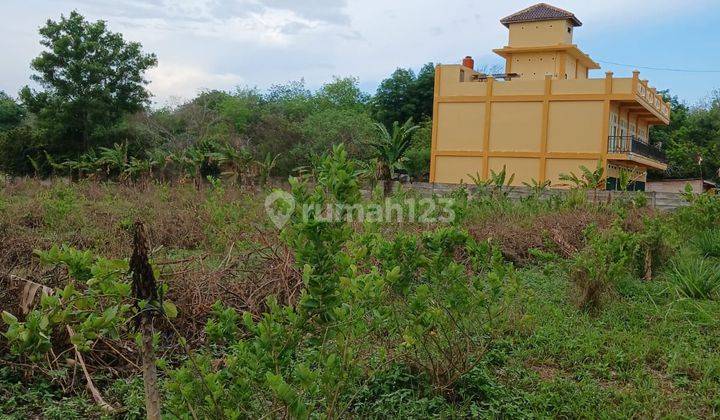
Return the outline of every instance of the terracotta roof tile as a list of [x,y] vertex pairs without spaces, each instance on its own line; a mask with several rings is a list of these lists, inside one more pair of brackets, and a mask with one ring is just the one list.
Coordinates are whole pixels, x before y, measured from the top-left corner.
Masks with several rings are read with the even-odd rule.
[[539,3],[510,15],[500,20],[501,23],[507,27],[512,23],[530,22],[539,21],[566,19],[571,20],[574,26],[581,26],[582,24],[580,20],[572,13],[567,11],[545,3]]

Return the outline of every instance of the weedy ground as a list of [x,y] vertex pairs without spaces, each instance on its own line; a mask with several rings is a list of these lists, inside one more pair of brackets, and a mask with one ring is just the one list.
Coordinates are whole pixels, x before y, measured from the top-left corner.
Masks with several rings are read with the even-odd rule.
[[[718,197],[705,197],[673,214],[655,213],[631,201],[595,205],[575,196],[545,202],[531,198],[517,203],[498,197],[456,193],[457,221],[450,226],[426,224],[354,224],[340,254],[350,259],[338,275],[339,292],[312,291],[313,273],[303,273],[297,244],[310,229],[300,223],[282,235],[265,217],[264,192],[213,183],[198,190],[192,185],[149,184],[143,186],[85,182],[75,184],[21,180],[3,185],[0,191],[0,311],[21,314],[23,284],[18,279],[30,280],[57,289],[72,280],[62,268],[43,266],[34,252],[62,243],[106,258],[125,259],[132,253],[130,229],[135,219],[144,219],[151,237],[153,263],[179,313],[174,325],[198,355],[205,381],[214,381],[211,394],[242,408],[240,415],[343,417],[549,417],[712,417],[720,415],[720,286]],[[11,352],[5,338],[0,339],[0,413],[6,418],[75,418],[107,416],[89,398],[76,368],[49,369]],[[86,356],[96,383],[110,403],[121,408],[114,417],[140,418],[144,415],[142,381],[132,363],[138,357],[129,338],[107,342],[122,347],[113,357],[103,344]],[[168,328],[160,324],[167,415],[193,411],[199,417],[232,416],[238,414],[188,390],[203,389],[183,363],[186,358]],[[274,318],[266,324],[294,334],[292,361],[272,359],[279,377],[252,370],[233,371],[248,353],[243,343],[261,346],[269,339],[253,329],[265,322],[264,312]],[[316,333],[293,324],[295,316],[349,338],[319,345],[302,337]],[[347,371],[342,361],[331,363],[327,355],[339,347],[353,355],[347,366],[361,366],[338,382],[322,375]],[[489,323],[478,330],[452,317],[454,306],[469,305],[466,319]],[[370,326],[344,330],[323,317],[366,320]],[[324,313],[313,313],[314,295],[341,302]],[[461,296],[470,292],[493,317],[478,313]],[[442,332],[442,326],[452,332],[446,342],[422,341]],[[282,316],[269,297],[298,310]],[[412,192],[400,191],[392,198],[398,202],[414,197]],[[344,313],[342,308],[362,308],[360,319]],[[250,383],[234,374],[263,375]],[[68,339],[59,334],[53,345],[60,349]],[[458,292],[452,282],[466,283],[464,279],[475,279]],[[486,302],[487,297],[508,301],[501,306]],[[449,298],[427,298],[443,290]],[[239,320],[246,311],[255,324]],[[449,311],[449,318],[434,311],[439,308]],[[424,353],[419,345],[437,346]],[[242,392],[231,387],[242,381]],[[338,267],[325,268],[330,276]]]

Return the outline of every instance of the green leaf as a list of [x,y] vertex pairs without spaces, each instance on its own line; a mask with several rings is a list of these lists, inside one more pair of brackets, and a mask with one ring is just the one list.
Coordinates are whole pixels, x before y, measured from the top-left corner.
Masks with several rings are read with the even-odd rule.
[[71,343],[79,347],[80,347],[84,344],[85,340],[84,336],[78,333],[79,334],[76,334],[71,337],[70,338]]
[[17,318],[13,315],[6,311],[2,311],[2,319],[5,323],[9,325],[14,324],[18,322]]
[[173,319],[177,317],[178,311],[176,305],[170,301],[163,301],[162,306],[163,306],[163,310],[167,317],[171,319]]

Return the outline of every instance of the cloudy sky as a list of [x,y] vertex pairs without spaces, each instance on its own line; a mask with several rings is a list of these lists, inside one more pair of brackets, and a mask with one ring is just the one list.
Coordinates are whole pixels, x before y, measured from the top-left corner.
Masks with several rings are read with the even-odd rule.
[[[122,32],[127,39],[141,42],[145,50],[157,54],[160,64],[148,74],[156,103],[172,103],[192,96],[202,89],[232,89],[236,86],[256,86],[260,88],[302,78],[313,89],[335,76],[357,76],[364,90],[373,92],[381,80],[398,67],[418,68],[427,62],[456,63],[465,55],[473,55],[478,63],[500,64],[490,49],[506,45],[507,32],[498,19],[532,4],[532,0],[507,0],[500,2],[475,0],[80,0],[0,0],[0,52],[0,89],[14,95],[30,79],[29,61],[41,51],[37,30],[49,17],[54,19],[75,9],[91,20],[105,19],[112,30]],[[639,66],[702,71],[698,73],[641,69],[641,75],[660,89],[668,89],[690,103],[698,102],[713,89],[720,88],[720,71],[720,56],[717,45],[720,38],[720,4],[717,0],[558,0],[550,3],[575,13],[584,24],[575,33],[575,42],[604,67],[593,75],[600,78],[604,70],[613,70],[619,75],[629,75],[633,68],[605,63],[610,62]]]

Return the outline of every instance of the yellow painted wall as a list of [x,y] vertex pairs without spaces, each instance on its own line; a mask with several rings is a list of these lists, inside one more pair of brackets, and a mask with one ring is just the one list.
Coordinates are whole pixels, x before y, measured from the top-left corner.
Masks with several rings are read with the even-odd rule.
[[542,95],[544,92],[544,80],[512,80],[511,82],[495,81],[493,88],[493,95],[501,96],[506,95]]
[[[438,95],[443,96],[481,96],[486,94],[486,83],[476,81],[472,81],[472,75],[477,73],[461,65],[443,65],[440,74],[439,90]],[[465,73],[464,82],[460,81],[461,70]]]
[[613,78],[612,85],[612,89],[613,93],[631,93],[632,89],[632,78]]
[[523,181],[527,182],[531,179],[539,179],[540,161],[538,158],[518,158],[496,157],[491,157],[488,162],[490,170],[494,171],[498,174],[503,168],[504,165],[506,169],[507,179],[513,174],[515,175],[511,185],[520,186]]
[[588,79],[588,68],[582,64],[578,62],[577,75],[577,79]]
[[444,183],[458,183],[462,180],[466,183],[473,183],[468,173],[474,176],[478,173],[482,174],[483,157],[442,156],[436,158],[436,177],[435,182]]
[[542,102],[499,102],[492,104],[491,113],[490,140],[490,150],[499,151],[539,151],[541,140],[542,116]]
[[573,57],[567,57],[566,62],[566,67],[565,74],[561,75],[560,79],[576,79],[576,76],[577,60],[572,58]]
[[485,111],[485,103],[442,103],[438,105],[438,115],[437,150],[442,151],[483,151],[483,139]]
[[[562,44],[572,44],[572,26],[568,20],[553,20],[549,21],[515,23],[509,25],[509,46],[514,47],[536,46]],[[570,27],[570,32],[567,31]]]
[[532,79],[544,79],[545,75],[549,74],[556,77],[558,73],[558,54],[555,52],[539,52],[535,53],[523,53],[513,54],[512,59],[512,72],[519,74],[521,79],[525,80]]
[[548,151],[557,152],[584,152],[601,153],[600,144],[604,125],[603,116],[603,101],[559,101],[550,103],[548,127]]
[[575,80],[552,80],[552,93],[557,94],[602,94],[605,90],[605,83],[604,79],[579,79]]

